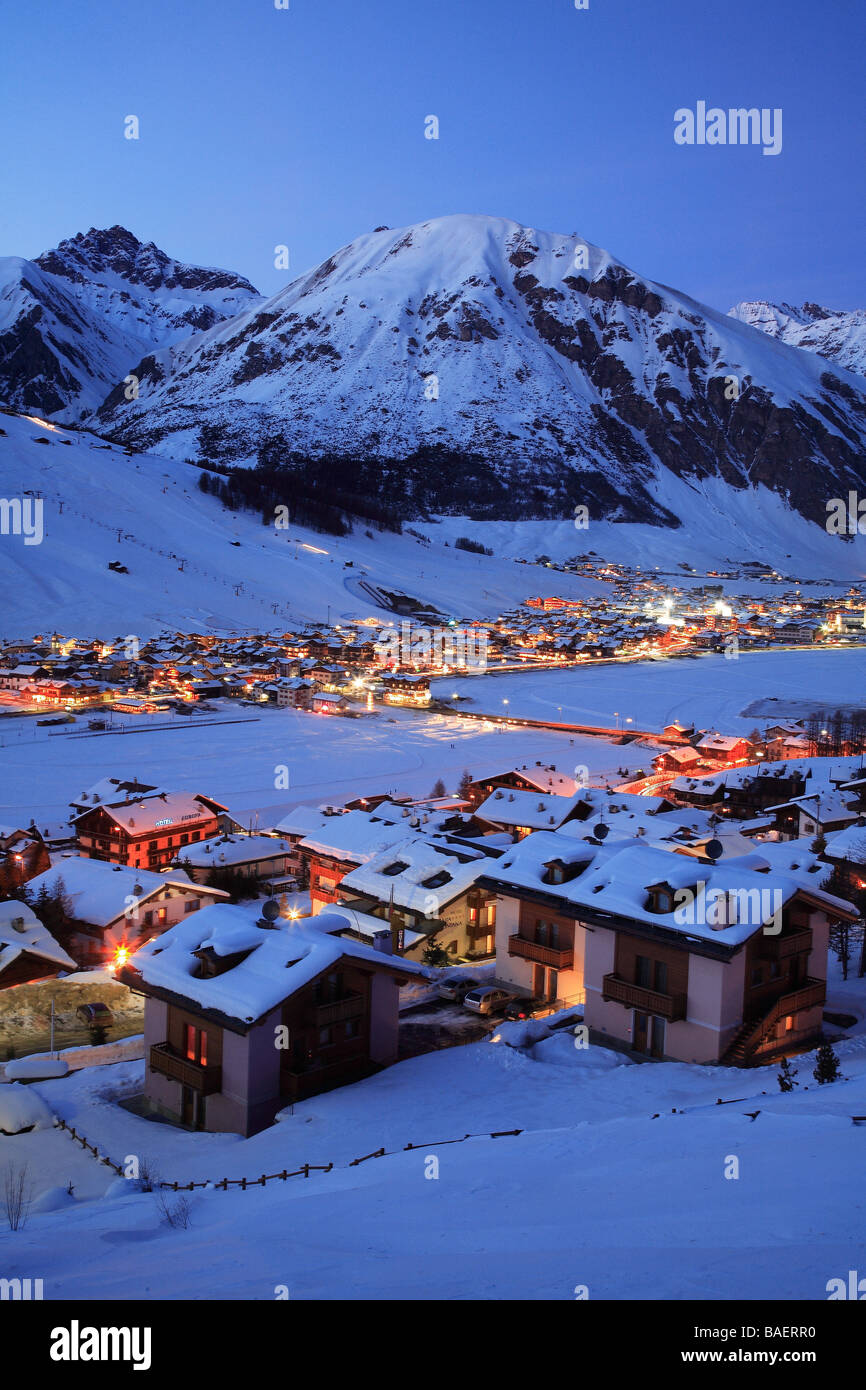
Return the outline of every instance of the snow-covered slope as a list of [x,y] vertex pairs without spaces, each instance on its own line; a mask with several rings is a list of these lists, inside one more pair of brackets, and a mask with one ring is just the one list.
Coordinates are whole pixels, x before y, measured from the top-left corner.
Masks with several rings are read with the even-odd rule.
[[[132,452],[88,432],[29,417],[0,413],[0,473],[6,498],[23,498],[28,491],[42,498],[44,539],[37,545],[13,534],[0,536],[0,637],[29,636],[49,625],[64,632],[109,637],[134,632],[145,637],[161,630],[284,630],[291,621],[376,617],[384,623],[396,619],[375,601],[375,588],[404,593],[451,617],[485,618],[497,615],[532,595],[583,596],[607,591],[600,583],[521,561],[546,555],[558,561],[591,550],[601,557],[677,571],[679,561],[694,563],[701,570],[757,559],[795,577],[853,581],[866,570],[866,536],[843,540],[806,521],[766,487],[741,493],[715,478],[693,488],[671,476],[659,504],[692,517],[692,524],[674,534],[651,525],[599,522],[577,531],[571,520],[476,522],[444,516],[399,535],[357,528],[340,539],[297,526],[285,531],[263,526],[255,513],[235,513],[198,489],[200,470],[190,464]],[[466,534],[482,540],[494,553],[480,556],[455,547],[455,541]],[[106,566],[117,559],[129,573],[113,573]]]
[[[329,1172],[224,1191],[197,1188],[189,1195],[189,1226],[168,1226],[154,1195],[113,1174],[56,1128],[0,1139],[0,1159],[27,1163],[41,1204],[19,1234],[3,1233],[9,1274],[40,1272],[46,1299],[403,1300],[620,1300],[827,1300],[831,1280],[863,1268],[861,1130],[850,1121],[866,1104],[866,1055],[862,1036],[837,1045],[845,1080],[819,1087],[813,1079],[814,1053],[793,1058],[799,1089],[781,1095],[773,1067],[746,1070],[667,1063],[640,1065],[601,1047],[578,1048],[568,1028],[519,1049],[502,1041],[452,1047],[397,1064],[369,1080],[300,1102],[280,1122],[248,1140],[151,1123],[117,1104],[142,1089],[142,1062],[96,1068],[32,1087],[55,1113],[118,1163],[128,1154],[146,1156],[163,1181],[204,1182],[296,1171],[304,1163],[333,1166]],[[53,1211],[42,1194],[71,1180],[75,1195]],[[383,1148],[387,1153],[352,1167],[353,1160]]]
[[765,485],[787,497],[796,510],[824,524],[824,500],[861,484],[866,401],[863,381],[813,354],[794,349],[627,269],[607,253],[573,236],[549,234],[498,217],[452,216],[360,237],[269,300],[226,323],[148,357],[135,370],[143,380],[139,399],[130,403],[116,387],[98,414],[103,426],[127,441],[165,454],[253,461],[262,445],[276,457],[291,451],[376,458],[381,492],[406,512],[437,510],[496,517],[567,515],[580,502],[596,517],[676,524],[677,517],[653,496],[651,483],[670,475],[691,480],[718,477],[739,490]]
[[796,308],[786,303],[779,305],[764,301],[743,301],[729,311],[730,316],[782,342],[820,355],[857,374],[866,375],[866,311],[835,312],[810,302]]
[[[593,582],[516,564],[513,559],[477,555],[436,542],[426,545],[412,536],[357,531],[341,539],[295,526],[286,531],[263,526],[256,513],[233,513],[198,490],[199,469],[150,455],[134,455],[91,434],[44,421],[0,413],[0,475],[5,497],[19,498],[29,491],[43,499],[44,540],[28,545],[24,536],[0,535],[0,636],[30,636],[50,625],[64,632],[111,636],[131,632],[146,636],[162,630],[285,630],[289,620],[340,621],[340,617],[377,617],[384,623],[395,617],[377,604],[366,584],[401,591],[449,615],[475,617],[499,613],[533,592],[585,594],[597,588]],[[114,559],[127,566],[128,574],[116,574],[106,567]]]
[[233,273],[187,265],[173,260],[151,243],[143,244],[123,227],[78,234],[32,261],[14,257],[0,259],[0,399],[10,406],[77,421],[99,404],[143,355],[232,317],[261,298],[251,284]]

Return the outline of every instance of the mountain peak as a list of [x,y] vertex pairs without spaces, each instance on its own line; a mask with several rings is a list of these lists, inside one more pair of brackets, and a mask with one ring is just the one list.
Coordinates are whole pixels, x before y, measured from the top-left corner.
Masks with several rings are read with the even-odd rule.
[[117,277],[153,291],[159,289],[238,290],[254,296],[258,293],[253,285],[243,277],[228,271],[189,265],[171,258],[152,242],[143,243],[123,225],[116,224],[104,229],[92,227],[85,233],[78,233],[36,258],[36,264],[45,271],[72,281],[91,280],[104,281],[106,277]]

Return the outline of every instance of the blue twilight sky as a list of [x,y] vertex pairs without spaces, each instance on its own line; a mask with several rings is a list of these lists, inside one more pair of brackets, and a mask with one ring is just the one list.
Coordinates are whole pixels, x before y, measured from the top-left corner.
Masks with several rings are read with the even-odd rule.
[[[553,232],[578,233],[642,273],[725,310],[741,298],[811,299],[842,310],[866,306],[864,224],[866,0],[593,0],[580,12],[572,0],[291,0],[284,11],[271,0],[5,0],[0,21],[0,253],[33,256],[78,231],[120,223],[182,260],[236,269],[269,294],[361,232],[456,212],[501,214]],[[766,157],[759,146],[683,147],[674,144],[674,110],[707,106],[783,108],[783,152]],[[290,247],[291,274],[274,270],[275,245]],[[124,117],[140,120],[140,140],[123,138]],[[425,116],[440,120],[440,140],[424,139]]]

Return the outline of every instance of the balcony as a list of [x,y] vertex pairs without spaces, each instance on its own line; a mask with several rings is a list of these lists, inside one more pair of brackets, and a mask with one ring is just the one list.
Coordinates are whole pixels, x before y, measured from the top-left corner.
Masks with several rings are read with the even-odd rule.
[[512,935],[509,939],[509,955],[519,957],[531,962],[559,970],[573,969],[573,944],[563,948],[549,947],[527,939],[519,935]]
[[328,1002],[312,1003],[309,1008],[307,1020],[309,1025],[320,1028],[336,1023],[362,1017],[364,1012],[364,995],[353,992],[339,999]]
[[150,1069],[199,1092],[205,1096],[221,1091],[222,1079],[220,1066],[203,1066],[181,1056],[173,1050],[168,1041],[151,1045],[149,1060]]
[[661,1017],[671,1022],[685,1019],[687,1011],[687,997],[685,993],[670,995],[628,982],[614,974],[608,974],[603,979],[602,998],[645,1013]]
[[784,960],[801,953],[808,953],[812,948],[812,931],[807,928],[800,928],[778,934],[761,933],[758,942],[758,954],[761,959]]

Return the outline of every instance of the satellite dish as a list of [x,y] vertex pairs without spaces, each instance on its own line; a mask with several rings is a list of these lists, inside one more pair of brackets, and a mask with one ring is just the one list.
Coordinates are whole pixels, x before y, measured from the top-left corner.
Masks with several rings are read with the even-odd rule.
[[722,855],[724,851],[724,845],[717,839],[713,839],[706,844],[705,851],[707,857],[714,861],[718,860]]
[[595,834],[596,839],[602,840],[606,838],[609,833],[609,827],[605,824],[601,824],[596,827]]
[[262,905],[262,915],[267,921],[272,922],[279,916],[280,910],[279,904],[275,899],[270,899]]

